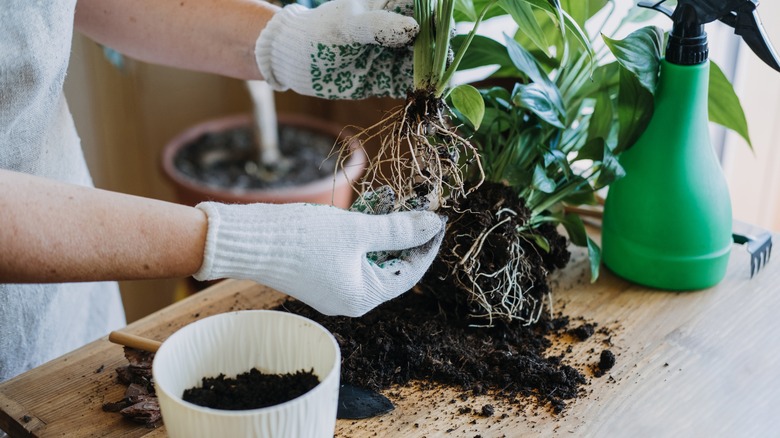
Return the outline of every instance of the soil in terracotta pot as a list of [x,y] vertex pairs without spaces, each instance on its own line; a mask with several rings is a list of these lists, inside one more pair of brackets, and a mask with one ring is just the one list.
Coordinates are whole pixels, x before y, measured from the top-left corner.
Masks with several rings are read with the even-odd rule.
[[252,129],[248,126],[211,133],[206,133],[178,152],[174,159],[174,164],[181,173],[202,184],[221,189],[265,189],[299,185],[333,176],[337,158],[329,156],[335,141],[332,137],[292,126],[280,126],[279,131],[280,152],[283,158],[283,164],[277,169],[267,169],[257,165],[258,158]]
[[313,389],[320,381],[312,370],[306,371],[302,370],[294,373],[276,374],[264,373],[254,368],[249,371],[238,375],[234,378],[229,378],[222,374],[216,377],[203,377],[201,386],[190,388],[184,391],[183,400],[202,406],[216,409],[231,410],[241,410],[262,408],[282,403],[298,397]]

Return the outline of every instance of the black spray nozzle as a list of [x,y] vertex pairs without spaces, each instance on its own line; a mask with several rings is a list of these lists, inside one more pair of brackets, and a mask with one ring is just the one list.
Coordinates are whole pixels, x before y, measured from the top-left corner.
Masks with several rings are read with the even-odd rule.
[[719,20],[735,29],[735,34],[741,36],[746,43],[756,55],[768,65],[774,69],[780,72],[780,59],[769,41],[756,9],[758,5],[757,1],[751,0],[745,2],[739,6],[739,11],[729,13],[719,18]]
[[639,2],[639,6],[649,8],[663,13],[673,20],[674,26],[669,39],[666,56],[668,61],[680,64],[695,64],[703,62],[707,59],[706,46],[706,34],[703,29],[705,24],[719,20],[735,29],[735,34],[740,36],[757,56],[775,70],[780,71],[780,61],[765,32],[757,12],[758,0],[678,0],[676,8],[672,10],[662,5],[666,0]]

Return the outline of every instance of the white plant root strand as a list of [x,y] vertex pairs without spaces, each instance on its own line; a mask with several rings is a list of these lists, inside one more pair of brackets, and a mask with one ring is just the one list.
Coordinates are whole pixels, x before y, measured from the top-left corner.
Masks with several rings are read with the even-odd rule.
[[[542,302],[531,296],[523,287],[523,282],[517,280],[531,276],[532,268],[520,243],[521,236],[515,234],[510,237],[510,243],[508,251],[508,261],[493,272],[487,272],[480,262],[480,254],[485,241],[502,225],[510,221],[518,213],[508,208],[503,208],[494,213],[499,220],[496,224],[480,233],[463,256],[458,255],[458,245],[452,249],[453,255],[460,259],[450,273],[460,286],[470,293],[469,300],[479,306],[484,312],[470,314],[473,319],[487,322],[483,324],[472,324],[471,327],[492,327],[496,318],[507,322],[519,321],[524,325],[530,325],[538,321],[544,306]],[[482,279],[498,279],[495,285],[486,290],[482,285],[487,283]],[[500,304],[491,304],[490,297],[501,296]]]
[[[458,198],[466,195],[477,188],[484,178],[484,172],[476,148],[466,139],[458,135],[441,114],[427,107],[420,110],[415,105],[415,100],[410,98],[405,104],[389,112],[383,119],[352,137],[363,144],[379,139],[379,150],[369,160],[364,178],[354,187],[359,196],[374,188],[384,185],[390,186],[396,195],[394,210],[426,209],[434,211],[446,204],[447,199]],[[477,184],[469,189],[465,188],[464,168],[475,165],[480,174]],[[342,166],[353,152],[348,148],[341,148],[339,160]],[[461,153],[467,159],[465,164],[459,163]],[[419,196],[424,196],[427,200],[421,207]]]

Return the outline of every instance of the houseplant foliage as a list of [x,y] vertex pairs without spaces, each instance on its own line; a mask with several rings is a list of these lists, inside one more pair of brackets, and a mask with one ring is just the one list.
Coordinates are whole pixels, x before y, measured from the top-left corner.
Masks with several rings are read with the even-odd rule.
[[[624,175],[617,156],[636,141],[650,120],[665,32],[656,27],[637,25],[652,14],[633,8],[620,17],[614,0],[416,0],[414,12],[422,30],[415,44],[415,85],[403,106],[383,121],[362,133],[364,138],[380,137],[383,148],[370,166],[355,208],[375,213],[406,209],[432,209],[450,218],[440,254],[421,286],[475,325],[518,322],[529,325],[538,319],[549,296],[548,273],[568,263],[567,239],[557,231],[561,225],[572,243],[589,248],[592,279],[597,279],[601,252],[576,214],[568,213],[565,207],[597,203],[595,193]],[[743,115],[729,82],[715,66],[709,94],[729,96],[730,106],[711,102],[712,119],[748,137]],[[488,66],[498,67],[489,80],[502,82],[500,87],[481,84],[448,87],[454,70]],[[499,16],[510,17],[520,29],[500,41],[477,35],[476,30],[481,21]],[[612,35],[627,25],[639,28],[621,40],[603,34],[609,23],[619,23]],[[471,30],[450,40],[452,17]],[[389,164],[390,174],[383,173],[382,164]]]
[[[478,150],[482,164],[479,177],[487,181],[483,187],[500,186],[507,196],[519,198],[519,208],[510,208],[502,198],[487,203],[488,211],[472,207],[473,200],[456,202],[441,256],[445,266],[438,269],[439,279],[455,282],[456,295],[439,286],[428,288],[442,299],[452,299],[472,317],[492,325],[494,320],[534,322],[541,311],[540,303],[548,289],[546,276],[551,269],[563,267],[567,261],[563,240],[556,231],[561,224],[572,243],[589,248],[592,281],[597,280],[600,261],[600,248],[587,234],[582,221],[576,213],[567,213],[566,207],[596,203],[595,193],[625,174],[616,157],[634,144],[650,120],[664,38],[663,30],[653,26],[641,27],[619,41],[603,33],[611,24],[612,34],[649,18],[653,13],[635,6],[626,13],[618,13],[615,1],[597,0],[528,1],[498,2],[486,16],[510,15],[520,28],[514,35],[505,35],[502,42],[479,36],[473,37],[459,67],[463,69],[492,65],[498,68],[491,78],[502,81],[503,86],[481,85],[477,91],[482,101],[462,98],[456,87],[450,95],[451,108],[461,131]],[[744,115],[735,93],[720,69],[713,64],[710,86],[710,119],[732,129],[749,141]],[[460,1],[455,18],[466,23],[474,20],[476,10],[490,6],[491,1]],[[493,239],[501,242],[481,254],[472,251]],[[480,231],[469,224],[475,220],[484,224]],[[460,36],[453,43],[458,48],[466,38]],[[509,253],[499,254],[501,246],[510,248]]]

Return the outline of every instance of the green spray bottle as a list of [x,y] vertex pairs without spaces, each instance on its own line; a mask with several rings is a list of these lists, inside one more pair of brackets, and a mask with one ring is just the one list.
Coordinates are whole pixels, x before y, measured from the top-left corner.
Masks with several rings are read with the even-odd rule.
[[709,68],[707,37],[703,25],[719,20],[733,27],[757,55],[774,69],[780,71],[780,61],[767,39],[756,11],[757,0],[679,0],[674,11],[664,7],[663,0],[654,3],[640,2],[640,6],[655,9],[670,17],[674,23],[660,69],[653,116],[646,130],[632,147],[621,154],[620,161],[627,175],[610,186],[605,204],[602,235],[603,263],[616,274],[635,283],[666,290],[696,290],[715,286],[725,275],[732,245],[732,210],[727,184],[709,137],[708,96]]

